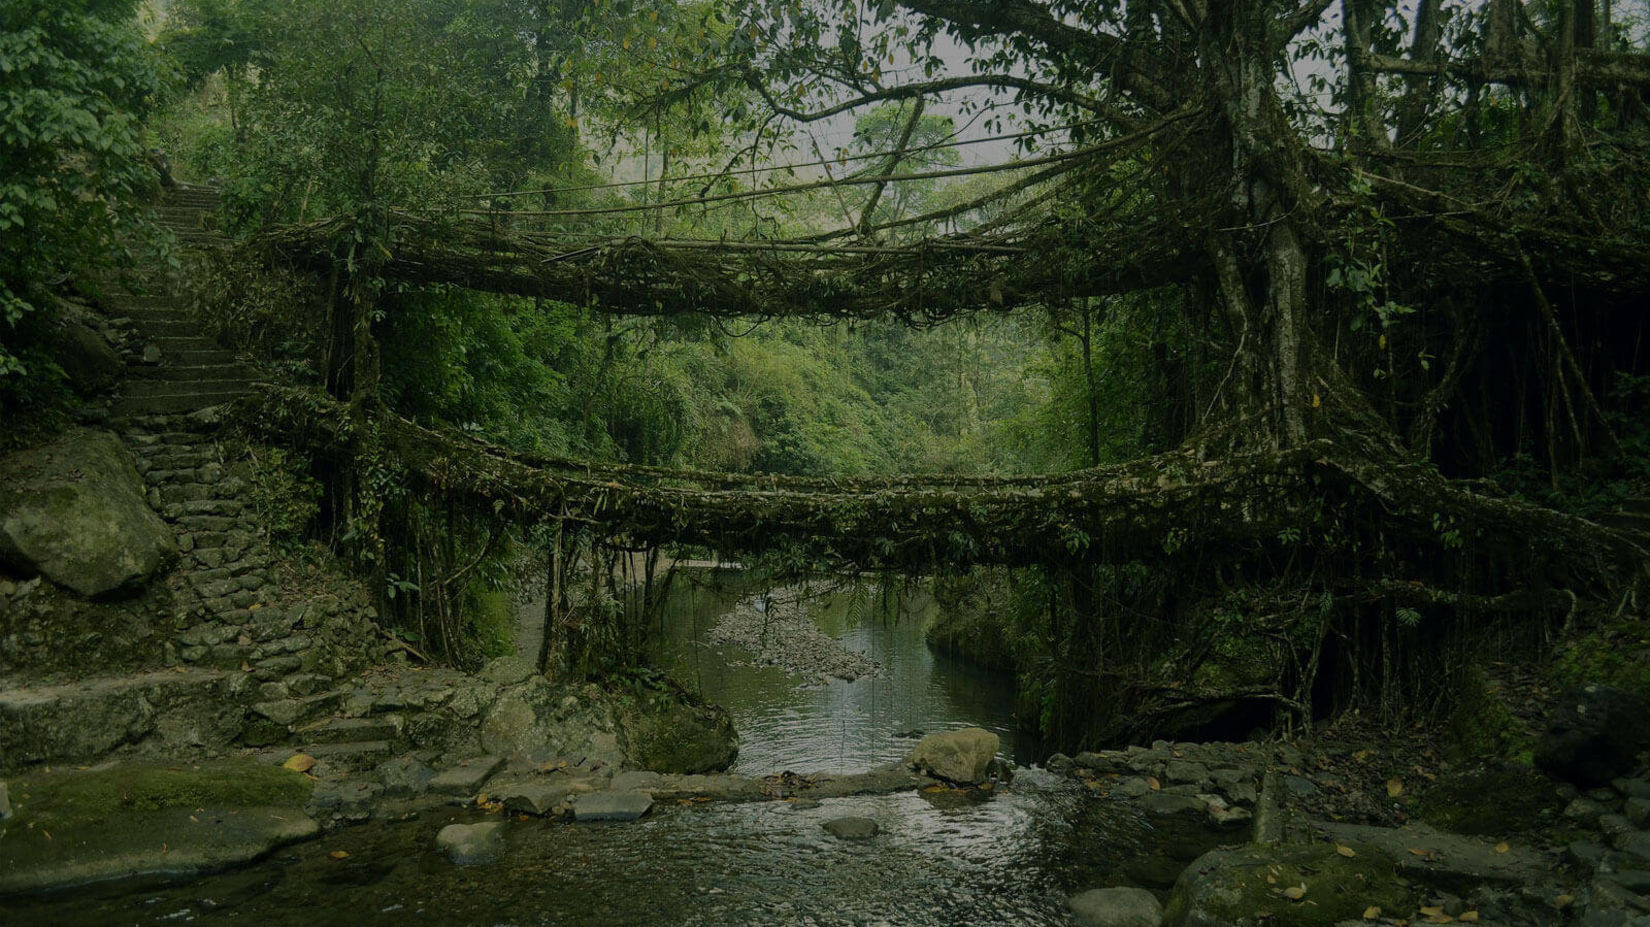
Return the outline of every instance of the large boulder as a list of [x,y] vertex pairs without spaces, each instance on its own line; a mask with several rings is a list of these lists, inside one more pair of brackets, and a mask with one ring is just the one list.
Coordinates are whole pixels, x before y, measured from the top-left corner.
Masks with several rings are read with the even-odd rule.
[[984,782],[989,778],[994,760],[1000,747],[1000,740],[997,734],[980,728],[967,728],[926,735],[918,744],[908,760],[909,765],[929,775],[961,785],[972,785]]
[[119,379],[125,368],[124,362],[107,338],[87,324],[77,320],[66,320],[51,336],[51,350],[53,358],[64,373],[71,387],[80,395],[89,396],[105,390]]
[[1213,850],[1196,859],[1179,877],[1164,911],[1163,927],[1330,927],[1343,921],[1358,921],[1371,906],[1393,916],[1408,916],[1421,903],[1414,890],[1398,878],[1392,858],[1370,846],[1323,844],[1279,847],[1252,846]]
[[1566,693],[1536,749],[1535,764],[1553,775],[1584,785],[1603,785],[1618,777],[1631,774],[1638,766],[1636,755],[1650,747],[1650,708],[1639,695],[1609,686],[1588,683]]
[[1089,890],[1068,898],[1068,905],[1076,919],[1086,927],[1159,927],[1163,908],[1154,894],[1144,889],[1128,887],[1116,887]]
[[628,766],[661,773],[697,774],[724,771],[732,765],[738,754],[738,736],[726,711],[720,707],[693,703],[681,692],[667,689],[646,694],[622,714],[621,727]]
[[110,596],[138,589],[178,553],[172,532],[145,502],[144,487],[127,450],[114,435],[104,432],[85,432],[66,437],[51,444],[15,453],[0,461],[0,560],[24,571],[41,573],[58,585],[89,598]]

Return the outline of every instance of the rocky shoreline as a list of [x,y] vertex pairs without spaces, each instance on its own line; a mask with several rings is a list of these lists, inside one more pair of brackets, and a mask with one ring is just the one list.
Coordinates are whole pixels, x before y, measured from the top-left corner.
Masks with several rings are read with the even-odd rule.
[[838,641],[820,630],[802,603],[803,592],[795,586],[745,597],[726,612],[705,635],[711,644],[737,647],[752,652],[758,665],[775,666],[792,675],[826,682],[835,679],[851,682],[860,678],[881,676],[883,668],[871,658],[843,647]]

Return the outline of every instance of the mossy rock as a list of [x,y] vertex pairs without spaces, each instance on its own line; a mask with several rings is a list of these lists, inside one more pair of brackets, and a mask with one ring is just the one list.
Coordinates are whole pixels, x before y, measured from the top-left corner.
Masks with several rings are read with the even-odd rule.
[[1626,621],[1594,629],[1561,645],[1554,654],[1548,674],[1555,687],[1564,688],[1594,683],[1605,685],[1631,693],[1641,698],[1650,698],[1650,622]]
[[1537,830],[1555,823],[1562,809],[1554,782],[1529,766],[1507,764],[1451,772],[1428,787],[1411,806],[1416,816],[1435,827],[1458,834],[1500,836]]
[[1331,843],[1302,846],[1270,847],[1254,846],[1213,850],[1193,862],[1177,881],[1164,912],[1163,925],[1171,927],[1327,927],[1348,920],[1359,920],[1372,905],[1391,915],[1406,915],[1416,910],[1421,900],[1397,875],[1392,860],[1374,848],[1362,845],[1346,847],[1354,855],[1348,856]]
[[1506,701],[1504,688],[1480,667],[1473,666],[1466,671],[1458,687],[1455,707],[1449,718],[1447,751],[1454,762],[1508,760],[1529,764],[1532,758],[1535,736],[1517,718]]
[[693,704],[682,695],[667,690],[652,692],[638,699],[624,713],[621,720],[627,762],[636,768],[663,773],[697,774],[723,771],[733,764],[738,754],[738,738],[727,712],[716,706]]
[[315,835],[319,828],[303,811],[312,783],[299,773],[247,759],[171,766],[125,764],[96,770],[32,773],[8,782],[15,814],[0,825],[0,894],[46,890],[100,880],[145,875],[187,875],[252,861],[278,846]]

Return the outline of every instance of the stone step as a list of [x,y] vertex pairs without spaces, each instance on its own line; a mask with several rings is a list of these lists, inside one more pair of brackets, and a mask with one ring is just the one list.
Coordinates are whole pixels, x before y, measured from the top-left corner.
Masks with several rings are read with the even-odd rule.
[[247,394],[248,390],[243,384],[241,388],[219,392],[195,392],[128,398],[117,401],[111,407],[111,416],[118,419],[125,419],[163,414],[195,412],[232,401]]
[[217,395],[227,393],[239,395],[248,391],[250,384],[246,378],[222,378],[206,380],[197,380],[187,383],[179,383],[166,380],[138,379],[128,381],[125,387],[125,395],[129,400],[192,393]]
[[332,718],[298,729],[294,734],[294,739],[299,742],[314,745],[344,744],[358,742],[390,742],[400,738],[403,726],[402,718],[398,715],[388,714],[364,718]]
[[[167,727],[159,723],[169,706],[184,704],[208,704],[229,699],[228,673],[191,668],[182,672],[169,670],[108,677],[88,677],[75,682],[49,686],[8,688],[0,692],[0,756],[9,767],[90,759],[139,741],[164,742],[170,735]],[[179,732],[192,728],[184,724]]]
[[129,375],[136,379],[202,382],[229,380],[250,380],[254,373],[245,366],[234,363],[191,364],[180,362],[171,364],[164,363],[150,366],[133,367]]
[[146,312],[165,309],[173,309],[179,307],[179,300],[165,294],[151,295],[136,295],[128,292],[114,293],[106,292],[99,302],[103,307],[123,313]]
[[388,741],[356,742],[315,744],[304,747],[304,751],[318,760],[316,773],[324,778],[331,778],[332,773],[344,771],[362,771],[371,769],[391,758],[395,752],[392,743]]
[[148,318],[140,320],[134,317],[133,322],[139,322],[140,333],[149,338],[157,339],[164,338],[199,337],[202,326],[200,322],[180,313],[167,316]]
[[[196,366],[220,364],[232,364],[237,362],[236,356],[231,352],[204,338],[187,339],[196,345],[192,347],[175,346],[169,349],[153,341],[149,343],[159,348],[161,364],[174,364],[182,366]],[[171,341],[182,341],[185,339],[164,339]],[[143,367],[156,365],[136,365]]]

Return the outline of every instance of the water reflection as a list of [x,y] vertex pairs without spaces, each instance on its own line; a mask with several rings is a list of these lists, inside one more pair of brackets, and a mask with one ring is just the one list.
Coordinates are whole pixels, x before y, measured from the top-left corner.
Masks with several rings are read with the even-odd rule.
[[1006,753],[1020,763],[1035,761],[1030,744],[1022,744],[1015,727],[1013,678],[930,653],[923,640],[923,625],[934,605],[924,592],[875,582],[815,581],[802,587],[805,603],[819,627],[849,649],[868,656],[883,666],[883,674],[854,681],[799,679],[773,667],[754,665],[748,651],[706,644],[705,633],[736,601],[766,591],[736,573],[692,570],[678,577],[665,604],[652,660],[710,701],[728,708],[743,741],[736,771],[758,776],[782,771],[859,770],[907,756],[918,734],[954,727],[980,726],[1000,734]]

